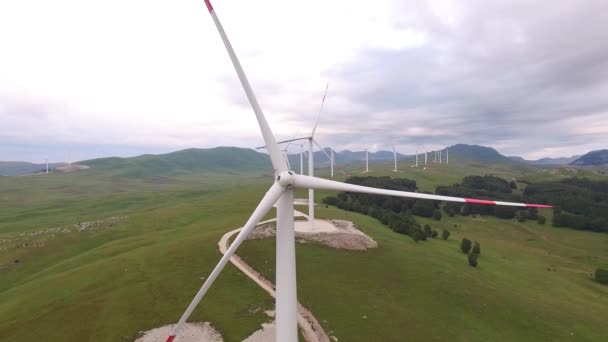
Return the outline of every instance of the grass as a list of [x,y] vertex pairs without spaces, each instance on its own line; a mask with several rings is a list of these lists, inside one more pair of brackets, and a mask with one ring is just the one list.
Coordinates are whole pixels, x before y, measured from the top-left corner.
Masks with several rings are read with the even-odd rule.
[[[379,249],[363,252],[344,252],[319,246],[299,244],[297,248],[299,300],[311,309],[326,328],[341,340],[352,341],[380,340],[385,341],[417,340],[484,341],[493,340],[516,341],[561,340],[597,341],[608,335],[604,317],[608,303],[608,288],[592,281],[590,274],[595,267],[608,264],[608,235],[558,229],[533,222],[521,223],[491,218],[454,217],[440,221],[418,219],[422,224],[428,223],[436,230],[446,228],[453,233],[448,241],[435,239],[417,244],[408,237],[394,233],[373,218],[332,208],[318,208],[317,213],[321,216],[351,220],[379,242]],[[274,240],[247,241],[239,252],[250,264],[272,280],[274,276]],[[459,251],[459,241],[463,236],[480,241],[482,252],[477,269],[467,265],[466,255]]]
[[[141,331],[176,322],[203,281],[220,258],[216,245],[222,234],[243,224],[269,185],[269,177],[199,173],[139,179],[125,176],[123,171],[93,169],[80,172],[27,177],[0,177],[0,239],[12,238],[11,243],[0,244],[0,340],[15,341],[131,341]],[[324,326],[342,341],[463,340],[597,340],[608,333],[602,318],[608,305],[608,288],[592,281],[589,274],[596,266],[608,267],[608,236],[496,219],[446,218],[440,222],[428,221],[435,229],[447,228],[453,233],[449,241],[435,240],[417,244],[407,237],[393,233],[372,218],[319,205],[317,215],[352,220],[379,242],[380,248],[366,252],[347,252],[311,245],[297,245],[299,300],[310,308]],[[230,264],[218,279],[190,320],[211,321],[227,341],[240,341],[268,320],[262,310],[271,308],[274,300]],[[465,175],[480,172],[477,166],[444,165],[423,171],[410,169],[398,175],[418,180],[421,191],[432,191],[437,185],[458,182]],[[265,275],[274,280],[274,241],[247,241],[238,253]],[[125,220],[109,229],[95,232],[47,233],[31,236],[19,234],[47,228],[70,227],[79,222],[103,219],[113,216],[126,216]],[[468,267],[465,255],[459,252],[458,240],[465,236],[481,242],[482,253],[479,268]],[[520,170],[498,165],[486,165],[487,173],[533,177],[562,177],[540,171]],[[387,171],[375,171],[370,175],[395,175]],[[32,247],[32,241],[44,241],[43,247]],[[317,192],[317,202],[329,192]],[[305,197],[305,191],[297,190],[297,196]],[[373,164],[372,169],[381,170],[383,166]]]
[[[203,177],[196,182],[180,179],[182,183],[169,185],[134,183],[137,187],[116,195],[109,189],[111,182],[74,173],[66,176],[13,178],[16,183],[4,184],[6,190],[3,201],[15,204],[5,206],[0,221],[0,237],[16,237],[22,241],[42,240],[46,244],[41,247],[12,247],[0,251],[0,340],[25,341],[81,341],[85,340],[104,341],[133,340],[139,331],[176,322],[202,283],[201,277],[207,276],[220,258],[216,243],[224,232],[242,224],[267,187],[267,179],[243,180],[233,176],[229,183],[218,177]],[[232,266],[228,266],[190,320],[208,320],[222,332],[226,341],[240,341],[269,320],[262,310],[273,308],[273,300]],[[41,234],[31,238],[18,235],[31,230],[69,225],[88,219],[101,219],[118,214],[127,216],[126,220],[106,231]],[[70,188],[89,189],[86,195],[52,191],[57,186]],[[27,206],[16,205],[19,198],[29,202]],[[220,192],[218,188],[222,182],[226,188]],[[20,186],[24,191],[13,192]]]

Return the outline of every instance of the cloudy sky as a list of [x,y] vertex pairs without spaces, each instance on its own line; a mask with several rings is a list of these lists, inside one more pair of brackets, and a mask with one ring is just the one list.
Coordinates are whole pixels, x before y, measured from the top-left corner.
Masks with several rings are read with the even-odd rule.
[[[519,1],[408,1],[404,0],[346,1],[214,0],[214,6],[229,35],[278,139],[311,132],[327,82],[330,90],[318,128],[318,141],[336,149],[389,149],[393,142],[402,153],[412,153],[418,145],[433,148],[459,143],[491,145],[504,154],[536,158],[566,156],[607,147],[608,108],[608,0]],[[0,2],[0,160],[69,161],[112,155],[124,156],[166,152],[184,148],[229,145],[253,147],[262,143],[257,124],[202,0],[21,0]]]

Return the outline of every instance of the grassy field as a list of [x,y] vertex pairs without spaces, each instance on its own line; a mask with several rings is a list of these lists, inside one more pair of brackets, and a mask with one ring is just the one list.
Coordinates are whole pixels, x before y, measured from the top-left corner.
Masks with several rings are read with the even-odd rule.
[[[80,172],[27,177],[0,177],[0,341],[132,341],[139,331],[175,322],[220,257],[216,244],[223,233],[243,224],[269,185],[270,178],[252,174],[221,176],[212,172],[140,178],[124,176],[124,172],[92,169]],[[593,282],[588,274],[598,265],[608,266],[608,236],[494,219],[457,218],[430,223],[436,230],[446,226],[453,234],[449,242],[437,240],[416,244],[406,236],[395,234],[372,218],[319,206],[318,215],[353,220],[380,243],[379,249],[363,253],[338,251],[311,245],[297,245],[300,301],[309,306],[325,327],[342,341],[459,340],[597,340],[608,333],[603,321],[608,305],[608,289]],[[240,341],[268,320],[262,310],[272,308],[273,300],[233,267],[229,265],[190,320],[209,320],[228,341]],[[438,185],[459,182],[467,174],[480,174],[480,166],[443,165],[422,171],[409,169],[398,175],[418,180],[420,190],[431,191]],[[239,253],[273,280],[274,242],[269,240],[247,242]],[[465,255],[458,251],[458,241],[463,235],[481,242],[482,252],[478,269],[467,266]],[[542,178],[563,176],[543,171],[520,170],[501,165],[487,165],[483,170],[488,173]],[[120,216],[120,222],[94,231],[78,232],[74,224]],[[373,175],[394,175],[388,166],[373,165]],[[65,227],[70,233],[44,230]],[[35,236],[22,234],[43,231]],[[318,193],[318,201],[326,194]]]
[[[437,221],[418,219],[422,223],[428,223],[435,229],[446,228],[453,233],[448,241],[438,240],[416,243],[408,237],[394,233],[373,218],[332,208],[319,208],[318,214],[325,217],[350,220],[379,242],[379,249],[363,252],[347,252],[306,244],[297,246],[299,298],[335,336],[344,341],[402,341],[406,340],[495,341],[555,341],[560,340],[599,341],[608,336],[608,326],[604,323],[608,303],[608,288],[592,281],[590,274],[597,266],[608,266],[608,235],[558,229],[531,222],[525,224],[493,218],[472,218],[458,217]],[[247,241],[238,253],[271,280],[274,276],[274,240]],[[463,236],[481,242],[482,253],[478,268],[468,266],[465,255],[459,251],[459,241]]]
[[[138,332],[176,321],[220,257],[217,244],[223,232],[242,225],[266,188],[268,179],[231,177],[224,179],[218,176],[204,175],[194,179],[180,178],[162,183],[127,179],[118,181],[87,171],[80,173],[2,179],[2,210],[0,218],[0,239],[15,238],[16,242],[4,244],[0,250],[0,341],[132,341]],[[212,321],[228,341],[238,341],[249,335],[268,319],[262,310],[273,308],[273,299],[230,265],[211,290],[201,309],[196,311],[191,319]],[[72,225],[87,220],[104,219],[117,215],[126,216],[123,221],[114,226],[96,232],[78,232]],[[20,236],[21,233],[56,227],[71,227],[72,233],[44,233],[33,236]],[[35,247],[34,241],[42,241],[44,246]],[[28,241],[28,246],[18,245]]]

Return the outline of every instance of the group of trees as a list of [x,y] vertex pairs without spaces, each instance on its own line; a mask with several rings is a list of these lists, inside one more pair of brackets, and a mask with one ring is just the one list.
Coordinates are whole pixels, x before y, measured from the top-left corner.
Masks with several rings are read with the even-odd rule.
[[595,280],[600,283],[603,284],[608,284],[608,270],[603,269],[601,268],[597,268],[595,272]]
[[[506,201],[521,202],[522,197],[512,192],[517,186],[514,181],[509,182],[502,178],[489,175],[484,176],[468,176],[463,179],[462,183],[449,186],[438,186],[436,189],[436,194],[450,196],[472,198],[489,198]],[[453,202],[449,202],[444,205],[445,212],[450,216],[458,214],[465,216],[472,215],[487,215],[494,216],[505,219],[514,219],[520,210],[514,207],[498,206],[472,205]],[[528,218],[528,214],[521,214],[524,220]]]
[[467,238],[463,238],[460,247],[462,252],[468,255],[468,262],[470,266],[476,267],[478,264],[478,259],[481,252],[480,245],[478,241],[472,241]]
[[[336,206],[341,209],[361,213],[375,218],[385,225],[389,226],[393,231],[410,236],[416,242],[430,238],[437,238],[439,234],[428,225],[422,226],[416,222],[414,215],[442,220],[437,202],[426,200],[419,200],[378,195],[343,192],[335,196],[327,197],[322,201],[326,204]],[[413,191],[417,189],[415,181],[403,178],[377,177],[357,177],[347,178],[347,183],[401,191]],[[441,238],[447,239],[451,233],[444,230]]]
[[525,189],[523,193],[525,197],[531,201],[542,203],[550,203],[556,207],[553,213],[553,225],[557,227],[568,227],[581,230],[587,230],[599,232],[608,232],[608,181],[595,181],[584,178],[573,177],[557,181],[545,182],[529,184]]

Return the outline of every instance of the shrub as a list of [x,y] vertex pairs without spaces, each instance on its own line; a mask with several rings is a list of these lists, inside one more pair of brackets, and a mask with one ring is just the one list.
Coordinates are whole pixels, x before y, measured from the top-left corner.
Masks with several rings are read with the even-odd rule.
[[427,237],[431,237],[432,235],[432,230],[431,228],[427,223],[424,227],[424,232],[426,236]]
[[438,234],[439,233],[435,230],[432,230],[432,236],[433,238],[437,238]]
[[451,234],[448,230],[444,229],[442,231],[442,238],[445,240],[447,240]]
[[472,254],[476,254],[479,255],[480,253],[480,246],[479,242],[475,241],[473,247],[471,251]]
[[515,209],[511,207],[503,206],[496,206],[493,208],[494,214],[495,216],[502,219],[511,219],[515,217]]
[[544,216],[540,215],[539,215],[537,220],[539,224],[545,224],[546,220],[546,218]]
[[410,235],[412,239],[416,242],[420,241],[421,240],[426,240],[426,235],[422,229],[418,226],[412,228],[412,231]]
[[412,213],[415,215],[425,217],[429,217],[429,218],[433,216],[435,209],[433,201],[423,200],[416,200],[412,208]]
[[461,242],[461,246],[460,247],[463,253],[468,254],[471,249],[472,241],[466,238],[463,238]]
[[479,255],[477,254],[472,253],[468,255],[468,262],[470,266],[475,267],[478,265],[478,259]]
[[603,269],[601,268],[597,268],[595,272],[595,280],[599,283],[604,284],[608,284],[608,270]]
[[435,210],[433,214],[433,218],[438,221],[441,220],[442,216],[440,211],[439,210]]
[[453,217],[454,217],[456,213],[454,209],[455,208],[448,208],[447,211],[448,216]]
[[466,216],[470,215],[471,211],[469,206],[468,205],[464,205],[461,210],[461,212],[460,212],[462,216]]
[[516,215],[517,221],[520,222],[524,222],[526,221],[527,215],[525,211],[518,211]]

